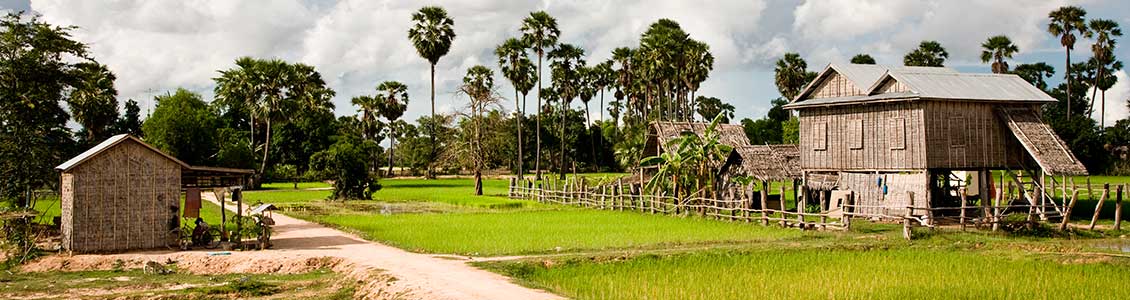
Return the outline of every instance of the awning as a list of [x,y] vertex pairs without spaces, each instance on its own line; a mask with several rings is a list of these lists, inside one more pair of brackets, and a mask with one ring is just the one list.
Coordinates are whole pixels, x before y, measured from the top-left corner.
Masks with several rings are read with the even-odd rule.
[[1022,107],[1014,107],[1010,108],[998,108],[997,111],[1008,126],[1010,130],[1024,148],[1043,170],[1046,175],[1087,175],[1087,170],[1074,155],[1063,140],[1055,134],[1051,127],[1042,121],[1034,109]]

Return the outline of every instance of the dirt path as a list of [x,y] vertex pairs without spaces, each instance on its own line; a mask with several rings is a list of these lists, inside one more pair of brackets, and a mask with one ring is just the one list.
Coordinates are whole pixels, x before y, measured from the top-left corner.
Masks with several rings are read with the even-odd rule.
[[[396,278],[395,284],[406,291],[409,298],[430,299],[562,299],[548,292],[523,287],[513,283],[507,277],[470,266],[467,261],[414,253],[362,239],[354,235],[313,223],[276,213],[273,218],[276,222],[272,238],[273,249],[261,253],[291,254],[316,257],[338,257],[356,266],[382,270],[386,274]],[[214,197],[205,192],[205,199],[215,203]],[[229,211],[235,208],[228,206]]]

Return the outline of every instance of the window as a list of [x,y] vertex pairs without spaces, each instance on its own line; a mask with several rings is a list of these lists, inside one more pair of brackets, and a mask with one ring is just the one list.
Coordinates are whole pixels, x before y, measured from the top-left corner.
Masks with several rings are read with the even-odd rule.
[[906,150],[906,122],[905,118],[894,118],[890,120],[889,130],[890,134],[887,139],[890,141],[890,149],[895,150]]
[[947,125],[949,128],[950,147],[965,147],[967,142],[967,138],[966,121],[964,117],[960,116],[954,116],[949,118],[949,122]]
[[862,118],[858,119],[849,119],[847,123],[847,128],[846,128],[849,146],[850,149],[855,150],[863,149],[864,145],[864,124]]
[[813,151],[822,151],[827,150],[828,128],[826,122],[816,122],[812,131]]

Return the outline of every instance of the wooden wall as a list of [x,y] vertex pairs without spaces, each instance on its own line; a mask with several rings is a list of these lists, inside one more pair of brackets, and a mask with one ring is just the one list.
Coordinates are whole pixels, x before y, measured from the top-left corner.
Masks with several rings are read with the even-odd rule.
[[76,252],[106,252],[165,247],[171,222],[178,221],[181,177],[181,165],[131,140],[127,140],[101,153],[62,175],[62,228],[64,249]]
[[839,97],[864,95],[866,93],[862,90],[869,87],[858,87],[845,77],[833,71],[823,80],[819,83],[807,98],[824,98]]
[[799,111],[801,167],[806,170],[917,170],[926,168],[925,132],[923,128],[923,102],[896,102],[859,105],[808,108]]
[[[857,198],[856,204],[864,206],[880,206],[878,207],[860,207],[857,212],[895,216],[905,215],[907,208],[911,204],[911,196],[908,192],[913,194],[915,207],[924,207],[928,198],[928,178],[926,172],[885,173],[840,172],[839,189],[855,191]],[[885,194],[878,178],[882,178],[882,182],[887,189]]]
[[999,169],[1007,166],[1013,168],[1018,167],[1018,161],[1028,159],[1023,148],[996,113],[994,108],[1002,105],[982,102],[954,101],[927,101],[925,109],[925,124],[928,168],[943,169],[969,169],[986,168]]

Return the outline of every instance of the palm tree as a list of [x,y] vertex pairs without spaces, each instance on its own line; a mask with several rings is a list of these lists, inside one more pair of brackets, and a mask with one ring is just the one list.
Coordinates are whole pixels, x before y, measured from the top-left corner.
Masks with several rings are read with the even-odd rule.
[[[621,47],[612,50],[612,60],[618,64],[619,68],[615,70],[614,80],[613,83],[617,91],[614,94],[618,105],[622,105],[628,109],[627,113],[630,113],[632,95],[631,94],[634,81],[633,74],[633,67],[632,60],[635,54],[633,49],[626,47]],[[616,109],[612,115],[618,126],[620,110]]]
[[944,61],[947,59],[949,54],[941,44],[935,41],[923,41],[916,49],[904,56],[904,65],[907,66],[944,67]]
[[1012,58],[1013,54],[1019,51],[1018,47],[1006,36],[1002,35],[998,35],[989,38],[986,42],[981,45],[983,49],[981,56],[981,61],[987,63],[992,61],[991,68],[993,73],[1000,74],[1008,73],[1009,67],[1007,63],[1003,59]]
[[[431,117],[435,119],[435,67],[439,59],[446,55],[449,51],[456,35],[454,29],[454,22],[442,7],[434,6],[427,6],[412,14],[413,26],[408,32],[408,36],[415,47],[419,55],[430,63],[431,73]],[[434,159],[436,155],[435,136],[431,137],[432,152],[430,156]],[[431,167],[428,167],[428,178],[435,177]]]
[[868,54],[857,54],[851,58],[850,63],[855,64],[872,64],[872,65],[876,64],[876,62],[874,58]]
[[522,134],[523,128],[522,124],[523,110],[525,106],[524,96],[522,96],[522,102],[518,101],[520,91],[523,95],[529,91],[532,87],[523,86],[524,83],[532,82],[531,78],[536,78],[536,74],[533,74],[532,63],[528,58],[526,50],[527,46],[520,40],[516,38],[510,38],[500,45],[495,50],[495,54],[498,58],[498,63],[502,73],[511,83],[515,89],[515,95],[517,142],[516,146],[518,155],[516,174],[520,177],[524,175],[524,163]]
[[493,81],[493,71],[484,66],[477,65],[468,69],[467,73],[463,79],[463,84],[459,91],[469,96],[472,113],[472,120],[475,129],[474,141],[472,146],[473,154],[475,185],[475,195],[482,195],[482,171],[484,164],[484,150],[482,144],[482,113],[487,105],[496,104],[500,97],[495,96]]
[[[359,126],[361,127],[361,135],[364,140],[374,140],[381,125],[378,116],[383,105],[383,95],[371,96],[364,95],[362,96],[356,96],[351,99],[351,103],[358,107],[359,116],[358,117]],[[376,154],[370,154],[368,159],[374,162],[367,172],[375,172],[378,168],[375,163],[378,158]]]
[[605,99],[604,98],[605,92],[613,83],[615,74],[612,68],[613,62],[612,60],[607,60],[597,65],[591,70],[594,76],[593,85],[600,91],[600,101],[598,109],[600,116],[599,120],[601,124],[599,128],[601,128],[600,133],[598,136],[598,145],[603,149],[603,132]]
[[807,71],[807,63],[802,59],[798,53],[786,53],[784,57],[776,62],[775,75],[775,83],[781,95],[790,100],[794,99],[808,83],[809,71]]
[[1054,75],[1055,71],[1053,67],[1043,62],[1037,62],[1037,63],[1017,65],[1012,71],[1012,73],[1018,75],[1023,79],[1043,90],[1047,90],[1047,84],[1044,78],[1050,78]]
[[568,44],[560,44],[554,50],[549,53],[549,57],[552,61],[551,65],[553,77],[552,79],[559,95],[559,100],[561,104],[561,126],[560,161],[559,171],[560,179],[564,180],[566,168],[565,151],[565,142],[566,116],[568,112],[569,102],[580,94],[580,73],[585,63],[581,58],[584,56],[584,52],[581,48]]
[[78,80],[74,90],[67,101],[75,121],[81,125],[86,132],[85,143],[92,143],[105,138],[106,133],[118,118],[118,112],[117,91],[114,85],[116,77],[106,66],[95,62],[76,63],[77,76]]
[[542,97],[542,62],[547,49],[551,49],[555,46],[560,35],[556,19],[544,11],[532,12],[528,17],[523,20],[521,28],[523,35],[522,39],[525,44],[538,54],[537,74],[538,100],[537,104],[538,110],[536,125],[539,129],[536,133],[536,148],[535,165],[536,173],[535,178],[540,181],[542,168],[540,167],[541,157],[541,137],[540,133]]
[[1049,13],[1049,17],[1050,21],[1047,28],[1049,33],[1060,38],[1061,45],[1064,46],[1066,55],[1065,63],[1066,67],[1066,99],[1069,99],[1067,103],[1066,117],[1070,120],[1071,112],[1071,85],[1072,77],[1070,53],[1073,48],[1077,38],[1075,34],[1077,33],[1084,37],[1090,37],[1090,33],[1083,19],[1087,12],[1078,6],[1063,6]]
[[378,96],[378,100],[380,101],[379,112],[388,121],[389,127],[389,136],[390,140],[388,158],[388,168],[387,177],[393,177],[394,153],[396,138],[396,131],[393,125],[405,112],[408,104],[409,99],[407,91],[407,86],[397,81],[387,81],[382,83],[376,88],[378,92],[383,93]]
[[[1100,78],[1103,81],[1109,81],[1105,72],[1108,66],[1114,61],[1113,52],[1116,44],[1115,37],[1121,37],[1122,33],[1117,22],[1105,19],[1092,19],[1089,24],[1089,28],[1096,40],[1092,47],[1093,58],[1097,61],[1097,74],[1094,81],[1091,100],[1092,106],[1096,95],[1096,91],[1100,89]],[[1105,91],[1110,87],[1102,88],[1103,92],[1103,98],[1101,103],[1100,116],[1100,125],[1103,126],[1105,119]],[[1108,76],[1113,79],[1113,76]]]
[[[598,87],[597,84],[599,74],[595,67],[579,66],[577,68],[577,91],[579,98],[585,106],[585,126],[586,132],[594,124],[591,122],[590,117],[589,103],[596,95]],[[590,147],[591,157],[595,158],[595,143],[590,135]]]
[[707,44],[697,41],[689,40],[685,54],[687,59],[683,81],[686,89],[690,91],[688,105],[685,109],[685,118],[694,121],[695,94],[703,82],[709,77],[709,72],[713,69],[714,58],[710,52]]

